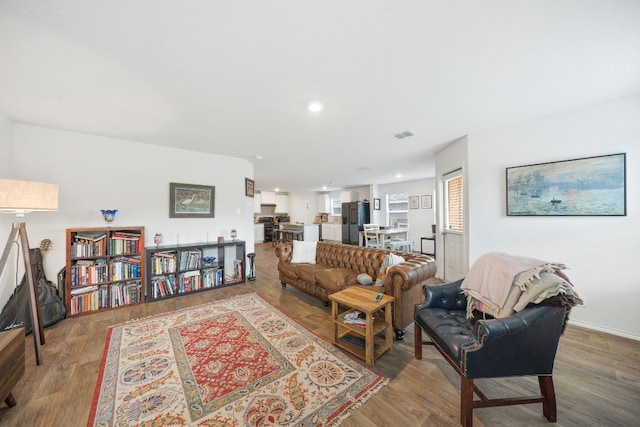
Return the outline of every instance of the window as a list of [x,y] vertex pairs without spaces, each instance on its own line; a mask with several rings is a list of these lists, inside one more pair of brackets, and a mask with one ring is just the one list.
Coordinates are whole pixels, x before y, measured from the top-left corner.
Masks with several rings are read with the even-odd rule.
[[444,176],[445,219],[444,229],[450,231],[463,232],[463,185],[461,171],[457,171]]
[[392,227],[397,227],[398,223],[408,223],[408,209],[409,205],[408,198],[408,193],[391,193],[386,196],[387,206],[387,224]]

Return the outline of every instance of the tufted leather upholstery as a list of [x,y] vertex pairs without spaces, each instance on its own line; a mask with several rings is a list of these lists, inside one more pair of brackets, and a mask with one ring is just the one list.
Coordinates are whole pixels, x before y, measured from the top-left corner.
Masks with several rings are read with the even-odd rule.
[[[322,299],[327,304],[329,295],[350,286],[357,286],[357,274],[366,273],[375,280],[378,275],[385,256],[392,251],[337,243],[318,242],[316,252],[316,264],[291,264],[292,243],[281,243],[276,246],[276,254],[279,258],[278,268],[280,280],[283,285],[290,284]],[[394,296],[393,315],[393,324],[397,337],[401,338],[404,328],[413,322],[414,305],[423,301],[421,283],[435,275],[436,270],[435,261],[431,257],[415,253],[393,252],[403,257],[405,262],[390,268],[387,273],[384,285],[384,293]]]
[[[518,376],[538,376],[542,395],[519,403],[542,402],[544,415],[550,421],[556,421],[555,394],[551,377],[556,353],[565,318],[566,308],[542,304],[531,305],[519,312],[501,319],[481,319],[474,322],[466,316],[466,298],[460,287],[462,280],[442,285],[424,286],[425,302],[415,307],[415,352],[418,359],[422,357],[422,344],[433,344],[463,378],[461,396],[461,421],[463,425],[472,425],[472,408],[504,405],[505,399],[486,400],[481,404],[473,401],[473,379]],[[433,341],[423,342],[421,336],[423,329]]]

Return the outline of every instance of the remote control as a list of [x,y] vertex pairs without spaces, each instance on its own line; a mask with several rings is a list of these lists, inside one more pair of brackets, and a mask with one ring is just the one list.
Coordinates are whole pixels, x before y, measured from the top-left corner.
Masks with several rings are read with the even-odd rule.
[[382,300],[384,294],[382,293],[378,293],[375,298],[376,303],[377,302],[381,301],[381,298]]

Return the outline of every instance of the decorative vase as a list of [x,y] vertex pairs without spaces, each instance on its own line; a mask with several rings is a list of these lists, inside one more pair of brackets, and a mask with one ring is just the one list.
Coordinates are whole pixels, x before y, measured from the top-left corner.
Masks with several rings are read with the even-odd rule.
[[115,218],[115,216],[118,211],[117,209],[110,209],[112,210],[106,209],[102,209],[104,210],[100,210],[103,216],[105,223],[110,224]]

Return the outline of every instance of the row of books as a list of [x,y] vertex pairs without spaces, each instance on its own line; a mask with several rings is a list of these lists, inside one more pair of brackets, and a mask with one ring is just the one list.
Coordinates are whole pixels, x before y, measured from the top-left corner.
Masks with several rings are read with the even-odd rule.
[[113,260],[109,266],[106,259],[99,259],[94,261],[88,260],[77,260],[70,270],[70,285],[73,287],[104,283],[106,282],[140,278],[142,274],[141,261],[139,258],[132,257],[120,258]]
[[156,275],[171,273],[175,273],[177,268],[177,263],[176,256],[175,252],[156,252],[151,258],[151,262],[149,266],[151,274]]
[[73,287],[107,282],[109,279],[108,265],[105,259],[95,260],[97,261],[81,260],[77,261],[70,269],[70,285]]
[[189,251],[180,251],[180,265],[179,267],[181,271],[196,269],[201,268],[202,258],[202,252],[199,250],[193,250]]
[[111,280],[114,281],[132,279],[141,277],[142,273],[141,261],[140,258],[132,257],[128,257],[124,258],[119,258],[111,261]]
[[142,298],[142,282],[138,280],[111,285],[94,286],[72,289],[69,311],[73,315],[85,312],[98,310],[104,308],[121,306],[141,302]]
[[222,268],[214,267],[203,271],[195,270],[179,274],[177,278],[171,275],[153,278],[151,284],[151,293],[153,298],[159,298],[181,293],[220,286],[223,284],[224,273]]
[[237,259],[233,261],[233,268],[230,275],[226,276],[225,279],[225,283],[229,283],[238,281],[242,281],[243,275],[242,261]]
[[91,233],[77,233],[74,237],[71,247],[71,253],[72,257],[76,258],[100,256],[106,256],[106,233],[99,233],[95,234]]
[[123,232],[115,232],[111,234],[110,247],[110,253],[115,255],[124,254],[136,253],[140,252],[142,247],[141,236],[139,233]]
[[354,311],[352,312],[346,313],[343,319],[343,323],[362,328],[366,328],[366,318],[365,314],[358,311]]

